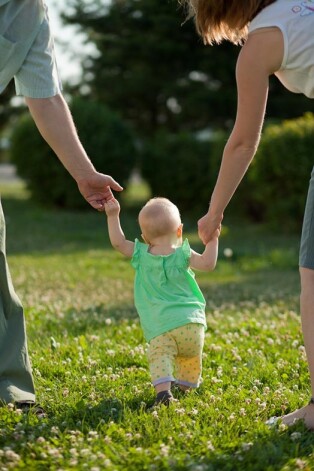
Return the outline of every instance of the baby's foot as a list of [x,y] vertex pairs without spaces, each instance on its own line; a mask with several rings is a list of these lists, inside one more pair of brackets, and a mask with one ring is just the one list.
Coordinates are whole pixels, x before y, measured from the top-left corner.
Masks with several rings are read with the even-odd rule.
[[154,406],[162,405],[169,406],[171,402],[174,402],[175,400],[170,391],[162,391],[158,393],[155,401]]
[[306,427],[311,430],[314,430],[314,403],[310,402],[309,404],[297,410],[282,417],[281,420],[282,423],[288,426],[292,425],[298,421],[299,420],[303,420]]

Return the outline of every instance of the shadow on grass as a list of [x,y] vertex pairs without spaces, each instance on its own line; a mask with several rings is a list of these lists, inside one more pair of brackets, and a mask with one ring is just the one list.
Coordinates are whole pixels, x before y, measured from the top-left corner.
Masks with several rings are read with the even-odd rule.
[[[308,470],[312,469],[302,461],[313,455],[314,445],[314,433],[306,429],[302,422],[282,431],[275,427],[258,432],[251,442],[233,446],[226,443],[225,447],[196,456],[189,452],[194,468],[209,471],[275,471],[303,469]],[[49,426],[57,425],[62,431],[65,421],[72,430],[77,430],[86,434],[91,430],[100,430],[103,425],[114,422],[122,426],[128,415],[133,414],[151,414],[150,410],[142,404],[147,397],[141,397],[124,403],[115,399],[105,399],[95,406],[89,406],[83,401],[78,402],[74,407],[69,407],[65,414],[61,414],[57,419],[53,417],[46,419]],[[163,468],[173,470],[194,469],[190,464],[187,468],[174,464],[176,459],[176,451],[175,446],[172,450],[172,464]],[[182,457],[182,449],[177,450]],[[176,433],[174,428],[171,433]],[[250,433],[247,429],[244,433]],[[157,421],[156,427],[160,426]]]
[[231,447],[219,453],[215,453],[208,459],[205,458],[202,463],[206,464],[206,471],[272,471],[304,469],[309,470],[314,468],[309,468],[302,460],[312,455],[314,446],[314,436],[313,432],[306,430],[304,425],[300,424],[281,432],[276,429],[259,433],[254,441],[241,447]]

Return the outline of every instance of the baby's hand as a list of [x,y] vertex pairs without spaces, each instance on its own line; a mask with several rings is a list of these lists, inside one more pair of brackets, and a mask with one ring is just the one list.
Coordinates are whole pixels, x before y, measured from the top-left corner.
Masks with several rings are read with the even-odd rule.
[[105,211],[107,216],[118,215],[120,211],[120,205],[118,201],[114,197],[107,202],[106,201],[104,205]]
[[217,229],[216,229],[212,235],[211,240],[218,239],[219,239],[221,232],[221,223]]

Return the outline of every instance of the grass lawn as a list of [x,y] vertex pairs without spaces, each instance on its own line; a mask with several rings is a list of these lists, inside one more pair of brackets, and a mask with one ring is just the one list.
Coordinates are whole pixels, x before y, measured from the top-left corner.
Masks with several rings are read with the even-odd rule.
[[[271,429],[264,424],[268,417],[288,412],[304,404],[309,400],[309,381],[301,333],[298,302],[299,282],[297,265],[298,235],[267,231],[263,228],[233,224],[226,219],[220,245],[218,266],[214,273],[197,273],[197,278],[207,300],[208,325],[204,353],[203,383],[198,390],[178,399],[174,405],[151,412],[145,409],[154,399],[145,353],[145,345],[133,303],[133,271],[128,260],[112,250],[108,239],[105,216],[91,210],[83,213],[43,210],[30,202],[22,185],[2,185],[1,192],[7,223],[7,252],[15,287],[25,307],[29,347],[38,399],[48,412],[47,419],[39,420],[33,415],[25,416],[9,407],[0,408],[0,470],[64,470],[117,471],[150,470],[229,471],[314,470],[314,435],[300,423],[288,429],[281,425]],[[140,236],[136,221],[138,193],[132,188],[123,204],[122,222],[127,236],[132,238]],[[193,222],[183,217],[185,230],[193,249],[201,248]],[[233,254],[228,258],[225,249],[231,249]]]

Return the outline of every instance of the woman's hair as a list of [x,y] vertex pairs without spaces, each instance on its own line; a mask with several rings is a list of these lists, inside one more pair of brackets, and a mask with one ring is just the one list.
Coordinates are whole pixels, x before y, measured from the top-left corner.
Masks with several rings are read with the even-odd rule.
[[202,36],[205,44],[219,43],[223,40],[228,40],[235,44],[241,44],[247,38],[248,30],[248,25],[253,18],[264,8],[277,0],[181,0],[181,3],[187,6],[189,11],[189,18],[194,16],[198,33]]
[[168,199],[160,197],[156,197],[149,200],[141,210],[139,214],[139,224],[144,235],[150,240],[157,237],[169,234],[177,230],[181,223],[180,213],[177,207]]

